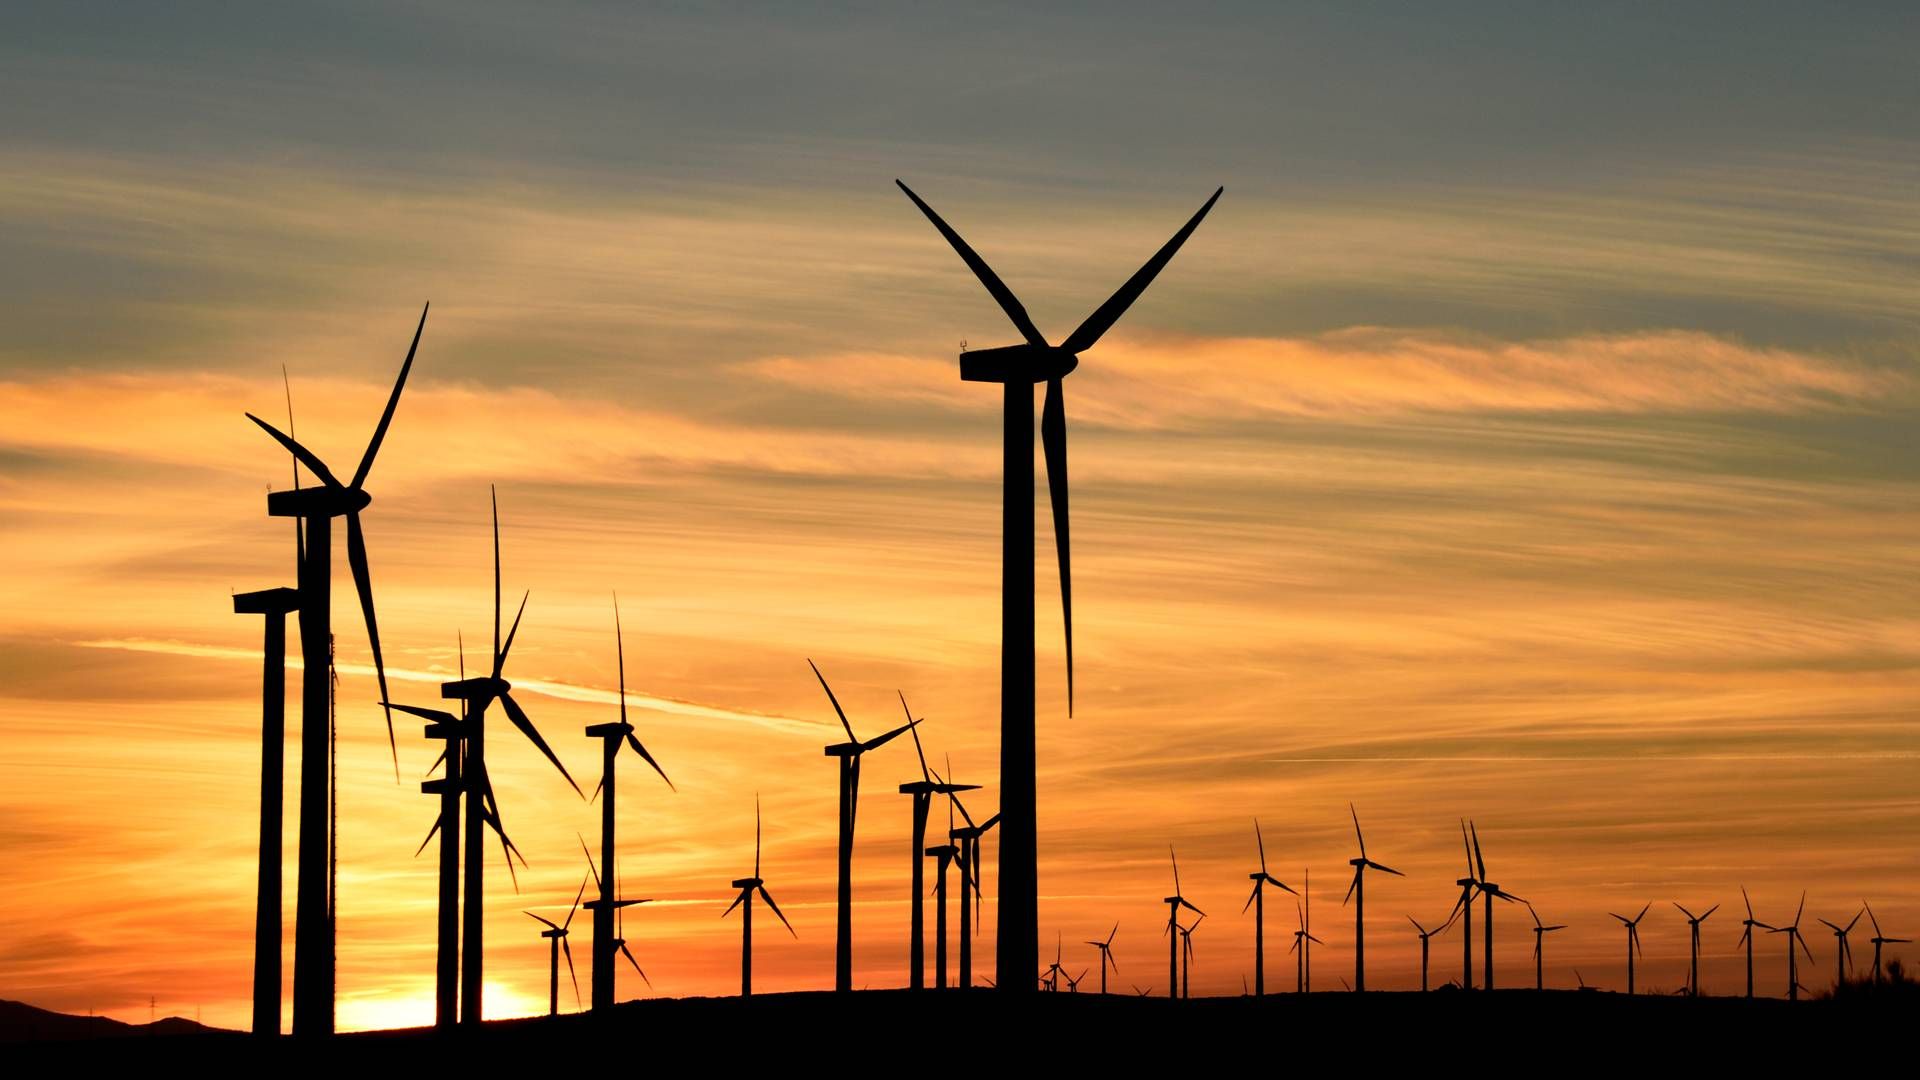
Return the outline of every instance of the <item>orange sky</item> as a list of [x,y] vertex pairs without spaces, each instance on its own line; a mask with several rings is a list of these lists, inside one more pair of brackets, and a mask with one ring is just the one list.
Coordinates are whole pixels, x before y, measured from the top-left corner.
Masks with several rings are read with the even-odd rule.
[[[1763,919],[1848,917],[1869,899],[1892,936],[1920,936],[1916,571],[1916,148],[1870,137],[1669,154],[1582,179],[1455,176],[1400,190],[1287,184],[1243,157],[1182,170],[1156,158],[1114,181],[1010,145],[1013,180],[924,144],[891,156],[811,133],[793,185],[751,171],[695,186],[662,165],[629,187],[587,168],[487,169],[210,148],[173,154],[22,134],[0,158],[0,225],[26,238],[0,349],[0,841],[0,996],[142,1020],[148,1004],[236,1028],[247,1023],[256,834],[258,618],[232,615],[229,594],[290,582],[288,529],[263,511],[287,464],[241,413],[278,417],[286,364],[303,441],[340,468],[358,459],[423,300],[434,301],[412,381],[371,481],[366,526],[390,677],[401,700],[430,705],[462,631],[477,664],[489,622],[488,485],[499,487],[507,591],[533,591],[510,667],[522,704],[577,777],[596,757],[581,728],[614,717],[611,591],[621,594],[634,721],[680,793],[625,768],[621,842],[630,940],[654,987],[623,971],[620,996],[732,993],[740,927],[718,917],[751,864],[754,793],[767,811],[764,875],[800,937],[760,936],[760,989],[820,988],[831,983],[835,721],[804,660],[818,661],[864,736],[898,723],[898,689],[990,814],[997,761],[998,395],[957,381],[955,347],[1011,341],[1002,316],[890,182],[900,171],[983,252],[1055,337],[1070,329],[1223,181],[1228,193],[1159,282],[1070,379],[1078,695],[1068,720],[1042,481],[1038,584],[1041,933],[1076,974],[1116,920],[1119,984],[1163,989],[1168,843],[1207,922],[1195,935],[1194,993],[1237,993],[1251,966],[1251,915],[1240,915],[1258,814],[1277,877],[1313,872],[1318,988],[1352,976],[1348,801],[1367,827],[1369,854],[1409,875],[1368,880],[1369,987],[1417,981],[1415,919],[1443,920],[1455,895],[1458,819],[1476,819],[1493,878],[1568,928],[1549,942],[1549,982],[1623,985],[1622,935],[1607,914],[1651,902],[1640,984],[1670,990],[1684,981],[1686,926],[1668,902],[1723,907],[1706,926],[1705,988],[1737,990],[1740,884]],[[431,1019],[433,862],[412,856],[433,812],[414,784],[436,751],[402,724],[396,786],[349,577],[334,590],[342,667],[339,1022],[348,1029]],[[543,1008],[547,949],[522,909],[562,914],[584,871],[574,838],[599,820],[523,739],[505,733],[489,760],[505,820],[531,865],[514,889],[490,849],[487,1001],[498,1016]],[[905,982],[909,742],[869,758],[856,853],[855,985]],[[1501,983],[1531,979],[1524,910],[1500,911]],[[1270,977],[1291,989],[1285,903],[1270,910]],[[1785,987],[1780,937],[1761,952],[1762,990]],[[1806,983],[1827,984],[1834,951],[1819,931]],[[1435,979],[1457,974],[1458,938],[1435,940]],[[297,707],[289,718],[288,783],[297,775]],[[289,967],[294,809],[288,801]]]

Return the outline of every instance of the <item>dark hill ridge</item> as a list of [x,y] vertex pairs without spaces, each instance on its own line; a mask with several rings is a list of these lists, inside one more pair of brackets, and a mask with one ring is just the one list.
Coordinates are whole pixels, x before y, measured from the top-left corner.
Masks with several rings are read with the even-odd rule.
[[0,1043],[47,1041],[66,1041],[139,1037],[204,1035],[224,1032],[185,1018],[166,1017],[149,1024],[130,1024],[104,1017],[71,1015],[43,1009],[20,1002],[0,999]]

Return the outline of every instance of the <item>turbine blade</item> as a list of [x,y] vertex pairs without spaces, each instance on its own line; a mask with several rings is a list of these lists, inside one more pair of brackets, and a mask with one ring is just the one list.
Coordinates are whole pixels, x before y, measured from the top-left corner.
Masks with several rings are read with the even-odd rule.
[[577,794],[584,795],[553,751],[533,726],[525,713],[509,694],[502,694],[500,700],[502,705],[512,723],[553,763]]
[[903,691],[897,690],[909,728],[915,745],[917,758],[922,769],[923,777],[923,782],[932,783],[932,775],[925,758],[922,744],[917,732],[917,727],[913,727],[913,719],[910,709],[905,701]]
[[848,736],[848,741],[857,744],[858,740],[854,734],[847,718],[836,697],[816,665],[809,658],[808,662],[827,695]]
[[523,911],[523,913],[533,918],[551,928],[555,930],[560,930],[559,926],[551,921],[543,917],[528,911]]
[[523,592],[523,597],[510,628],[505,642],[497,658],[496,663],[495,678],[500,677],[509,655],[530,595],[530,590]]
[[628,745],[669,784],[670,790],[677,792],[677,788],[662,768],[636,737],[630,729],[625,736]]
[[641,969],[624,939],[620,945],[620,951],[627,958],[634,969],[643,979],[651,990],[651,983],[645,972]]
[[789,930],[792,936],[797,940],[797,933],[780,910],[768,891],[762,884],[761,886],[756,887],[759,894],[769,908],[782,922]]
[[359,490],[369,473],[391,422],[415,357],[430,304],[424,306],[415,334],[388,401],[350,486]]
[[1364,845],[1364,838],[1359,824],[1357,818],[1357,812],[1351,802],[1350,804],[1350,814],[1352,817],[1356,832],[1356,836],[1362,860],[1366,859],[1366,851]]
[[271,436],[293,455],[300,463],[305,465],[327,488],[341,490],[342,486],[318,456],[293,439],[270,424],[251,413],[246,413],[247,417]]
[[457,722],[457,718],[448,712],[398,703],[382,702],[386,707],[427,720],[451,724]]
[[1069,718],[1073,715],[1074,677],[1070,558],[1069,521],[1069,489],[1063,379],[1048,379],[1041,423],[1041,437],[1046,465],[1061,589],[1067,673],[1067,701]]
[[1255,899],[1258,897],[1262,882],[1256,881],[1243,907],[1243,915],[1251,907]]
[[1256,838],[1259,854],[1259,858],[1263,877],[1268,876],[1267,870],[1267,866],[1264,853],[1264,843],[1257,817],[1253,820],[1256,828]]
[[580,1002],[578,990],[577,976],[571,956],[570,945],[567,937],[563,935],[561,939],[562,950],[567,961],[570,977],[576,997],[576,1009],[580,1009]]
[[414,854],[416,858],[432,840],[439,830],[441,825],[440,815],[436,815],[433,825],[427,835]]
[[751,893],[750,889],[743,888],[736,897],[732,904],[723,912],[721,918],[725,918],[730,915],[732,911],[739,907],[747,898]]
[[1043,348],[1047,347],[1047,342],[1037,329],[1021,303],[982,258],[926,203],[900,180],[895,183],[923,213],[955,250],[1029,344]]
[[616,618],[616,642],[619,697],[619,713],[622,724],[627,722],[627,704],[625,695],[623,634],[617,597],[617,590],[611,594]]
[[1062,343],[1062,349],[1076,354],[1092,347],[1138,298],[1177,252],[1213,206],[1223,192],[1223,187],[1218,189],[1168,242],[1161,247],[1146,263]]
[[379,637],[364,539],[358,511],[356,511],[347,515],[347,551],[352,574],[366,625],[390,741],[390,750],[396,783],[400,780],[397,759],[397,743],[394,732],[382,651]]
[[603,888],[591,853],[584,841],[584,837],[576,835],[589,862],[590,874],[597,891]]
[[569,910],[569,912],[561,928],[564,931],[570,928],[571,919],[578,910],[580,902],[583,897],[587,883],[587,879],[583,878],[582,884],[577,893],[576,898]]
[[876,749],[917,725],[917,721],[911,721],[906,725],[896,728],[878,737],[863,744],[858,744],[858,753],[862,754],[868,751]]

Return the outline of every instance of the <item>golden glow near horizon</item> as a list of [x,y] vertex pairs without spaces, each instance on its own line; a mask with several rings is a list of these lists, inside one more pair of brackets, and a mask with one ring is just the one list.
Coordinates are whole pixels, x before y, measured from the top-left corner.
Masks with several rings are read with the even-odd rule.
[[[997,770],[999,396],[958,381],[953,352],[1012,340],[1000,314],[890,182],[900,171],[999,268],[1047,333],[1064,334],[1223,181],[1226,196],[1158,283],[1069,380],[1078,700],[1068,720],[1044,478],[1037,487],[1041,941],[1076,975],[1117,920],[1118,990],[1164,986],[1167,844],[1178,846],[1185,893],[1210,916],[1195,934],[1194,994],[1238,994],[1253,958],[1246,890],[1259,816],[1272,873],[1297,888],[1312,869],[1317,989],[1352,976],[1351,801],[1373,857],[1409,875],[1367,881],[1369,988],[1417,986],[1418,943],[1406,919],[1444,920],[1457,892],[1460,818],[1476,820],[1493,879],[1567,929],[1548,940],[1549,983],[1624,986],[1624,936],[1608,914],[1651,903],[1638,982],[1671,991],[1685,979],[1686,926],[1669,902],[1722,908],[1704,927],[1704,990],[1738,991],[1741,884],[1762,920],[1846,918],[1869,900],[1891,936],[1920,936],[1916,420],[1916,151],[1907,135],[1643,157],[1577,178],[1288,188],[1266,164],[1144,162],[1111,186],[1028,149],[946,155],[820,135],[781,184],[748,141],[711,153],[746,177],[626,184],[615,166],[494,171],[439,157],[421,169],[216,148],[177,155],[21,136],[0,159],[0,226],[24,238],[0,356],[0,902],[0,997],[143,1020],[147,1008],[246,1025],[258,804],[258,618],[232,615],[229,593],[291,583],[291,529],[263,512],[288,463],[241,414],[279,418],[287,365],[301,440],[340,468],[361,453],[423,300],[434,302],[412,381],[370,481],[366,531],[393,693],[417,705],[488,647],[491,589],[487,488],[499,487],[506,592],[532,591],[509,673],[536,725],[589,790],[597,745],[581,732],[615,710],[612,592],[621,595],[632,718],[680,792],[624,760],[620,844],[629,940],[653,986],[621,964],[618,997],[735,993],[740,923],[719,918],[752,860],[754,795],[766,809],[763,875],[799,934],[756,934],[757,990],[832,985],[835,719],[805,664],[817,661],[863,735],[895,725],[904,691],[929,747],[993,811]],[[436,750],[402,722],[395,784],[357,603],[339,566],[332,612],[341,669],[338,1022],[345,1030],[428,1022],[433,964],[432,803],[415,786]],[[488,756],[504,820],[529,862],[515,887],[489,845],[487,1006],[497,1017],[545,1010],[548,949],[523,910],[561,916],[585,873],[576,835],[596,836],[599,815],[505,728]],[[867,759],[855,864],[855,986],[905,984],[910,741]],[[1497,911],[1499,983],[1532,984],[1526,910]],[[1268,894],[1269,990],[1291,990],[1289,897]],[[289,704],[286,923],[290,973],[299,709]],[[1760,941],[1759,990],[1784,989],[1783,938]],[[981,971],[993,972],[995,853],[989,846]],[[1433,980],[1458,977],[1458,930],[1433,940]],[[1825,987],[1834,955],[1823,930],[1801,979]],[[572,941],[585,985],[592,923],[581,916]],[[982,178],[1017,158],[1019,183]]]

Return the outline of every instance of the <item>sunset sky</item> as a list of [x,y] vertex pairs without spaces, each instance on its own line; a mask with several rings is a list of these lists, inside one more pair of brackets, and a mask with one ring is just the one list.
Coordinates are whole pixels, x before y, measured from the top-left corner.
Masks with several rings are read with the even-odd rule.
[[[820,747],[844,738],[805,661],[818,662],[864,737],[898,724],[900,690],[986,814],[998,785],[999,393],[958,379],[955,353],[1018,335],[893,181],[903,177],[983,253],[1057,341],[1223,184],[1227,193],[1166,272],[1070,379],[1077,688],[1070,720],[1043,480],[1038,581],[1041,940],[1078,973],[1116,920],[1117,987],[1164,990],[1169,843],[1206,922],[1195,934],[1194,993],[1237,994],[1252,968],[1252,914],[1241,915],[1259,816],[1273,873],[1298,889],[1312,870],[1317,989],[1352,977],[1351,800],[1374,858],[1408,874],[1367,882],[1369,988],[1418,985],[1417,920],[1444,920],[1459,876],[1458,820],[1476,820],[1493,879],[1569,929],[1549,939],[1547,980],[1625,988],[1621,913],[1651,901],[1638,982],[1670,991],[1685,981],[1687,907],[1726,905],[1705,925],[1704,989],[1737,992],[1740,885],[1778,922],[1806,889],[1812,988],[1832,981],[1831,920],[1871,903],[1891,936],[1920,936],[1920,73],[1911,5],[1158,4],[951,6],[940,14],[808,5],[427,3],[330,7],[29,3],[0,12],[0,888],[0,997],[145,1021],[149,1006],[231,1027],[248,1023],[258,808],[260,618],[232,614],[230,593],[293,583],[291,529],[263,511],[288,461],[242,414],[281,418],[286,365],[302,440],[346,474],[361,454],[424,302],[433,302],[412,379],[370,482],[366,528],[389,674],[399,700],[434,705],[464,633],[470,666],[484,662],[491,611],[487,488],[498,486],[507,591],[532,590],[508,676],[573,774],[592,777],[599,750],[581,729],[616,716],[612,592],[621,596],[634,720],[679,793],[622,761],[621,846],[629,939],[653,986],[623,971],[619,997],[735,993],[740,931],[727,882],[751,871],[755,792],[766,809],[764,877],[800,936],[757,934],[758,989],[832,985],[834,768]],[[432,803],[416,786],[438,749],[402,723],[396,785],[350,577],[337,564],[341,833],[338,1018],[343,1029],[430,1022],[433,963]],[[496,723],[489,762],[507,826],[530,863],[515,890],[490,846],[487,1003],[495,1016],[544,1010],[547,949],[523,908],[559,918],[585,873],[576,838],[599,819],[520,736]],[[905,984],[909,742],[867,759],[856,855],[855,986]],[[1500,982],[1531,980],[1525,909],[1500,911]],[[1269,988],[1292,989],[1291,902],[1269,903]],[[286,923],[290,975],[298,708],[289,706]],[[1785,991],[1783,938],[1762,941],[1761,990]],[[1434,979],[1458,977],[1458,930],[1434,941]],[[988,849],[984,970],[991,971],[995,853]]]

